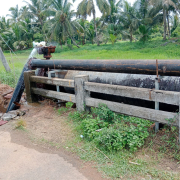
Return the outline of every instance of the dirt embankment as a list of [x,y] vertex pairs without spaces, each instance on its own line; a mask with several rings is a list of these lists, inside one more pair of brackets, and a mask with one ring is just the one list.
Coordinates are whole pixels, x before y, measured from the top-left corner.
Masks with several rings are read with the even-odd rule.
[[4,84],[0,84],[0,112],[4,113],[5,111],[6,113],[6,107],[7,109],[10,100],[12,96],[14,89],[9,86]]
[[[4,84],[0,84],[0,113],[5,113],[9,103],[12,97],[14,90],[15,89],[9,86]],[[21,104],[23,104],[26,100],[25,101],[26,97],[25,93],[23,93],[20,103]]]

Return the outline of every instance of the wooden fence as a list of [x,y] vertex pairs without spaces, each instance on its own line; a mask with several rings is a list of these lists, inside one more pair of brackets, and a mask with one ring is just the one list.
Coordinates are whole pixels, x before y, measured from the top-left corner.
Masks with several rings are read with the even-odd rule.
[[[99,104],[106,104],[110,110],[115,112],[137,117],[165,124],[169,124],[174,125],[179,127],[179,140],[180,138],[180,118],[179,113],[175,113],[152,109],[131,105],[103,100],[90,97],[90,92],[95,92],[126,97],[145,100],[164,103],[172,105],[180,106],[180,92],[158,90],[152,89],[132,87],[116,85],[104,84],[100,83],[88,82],[89,77],[86,75],[79,75],[74,77],[74,80],[70,80],[57,78],[52,78],[50,79],[46,77],[35,76],[33,71],[29,71],[24,73],[25,85],[27,97],[27,101],[30,102],[36,101],[34,94],[56,99],[73,102],[76,103],[77,111],[84,111],[88,107],[98,107]],[[34,87],[34,83],[41,83],[53,85],[57,86],[61,86],[74,88],[75,92],[75,96],[74,94],[65,93],[42,89]]]

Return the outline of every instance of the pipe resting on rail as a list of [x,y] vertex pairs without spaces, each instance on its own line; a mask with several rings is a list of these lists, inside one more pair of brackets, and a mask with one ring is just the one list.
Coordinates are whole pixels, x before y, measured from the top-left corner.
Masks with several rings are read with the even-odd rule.
[[43,60],[36,59],[32,60],[31,65],[32,67],[41,68],[59,69],[70,70],[78,70],[89,71],[110,72],[126,73],[131,74],[143,74],[156,75],[157,73],[157,65],[158,67],[158,74],[160,75],[173,76],[180,76],[180,60],[158,60],[158,64],[156,64],[156,60],[48,60],[50,61],[44,60]]

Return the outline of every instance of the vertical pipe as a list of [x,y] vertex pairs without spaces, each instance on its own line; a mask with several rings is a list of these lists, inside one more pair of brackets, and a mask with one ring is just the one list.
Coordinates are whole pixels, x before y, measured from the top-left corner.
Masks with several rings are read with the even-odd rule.
[[[56,87],[57,92],[60,92],[60,88],[61,87],[57,86]],[[60,71],[56,72],[55,73],[55,77],[58,78],[58,72]],[[58,100],[58,104],[60,101],[61,100]],[[57,105],[60,106],[60,104]]]
[[[158,90],[159,90],[159,78],[155,78],[155,89]],[[155,124],[155,132],[158,132],[159,130],[159,124],[157,121]],[[155,101],[155,110],[159,110],[159,102]]]
[[[60,90],[59,86],[56,86],[57,93],[58,92],[60,92]],[[61,72],[59,71],[57,72],[55,72],[55,77],[58,78],[58,72]]]
[[179,120],[178,124],[179,128],[179,145],[180,143],[180,94],[179,97],[179,115],[178,120]]

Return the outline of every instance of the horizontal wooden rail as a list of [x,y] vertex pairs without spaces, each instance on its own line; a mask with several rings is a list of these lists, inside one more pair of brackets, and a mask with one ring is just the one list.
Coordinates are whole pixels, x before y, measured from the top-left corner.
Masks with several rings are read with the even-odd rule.
[[[120,103],[104,100],[92,98],[91,99],[89,91],[95,92],[113,95],[131,98],[140,99],[151,101],[163,103],[180,106],[180,92],[168,91],[159,90],[133,87],[116,85],[104,84],[100,83],[88,82],[90,76],[84,75],[75,76],[73,80],[68,80],[57,78],[48,79],[47,77],[40,77],[34,76],[34,72],[24,72],[27,100],[29,102],[33,102],[37,100],[36,96],[34,94],[56,99],[61,100],[68,101],[76,103],[76,107],[78,111],[85,111],[86,107],[97,107],[101,104],[106,104],[110,110],[119,113],[137,117],[144,119],[146,119],[160,123],[172,125],[179,126],[179,144],[180,142],[180,113],[175,113],[163,111],[156,109],[157,110],[141,107]],[[74,88],[75,94],[71,94],[42,89],[35,88],[35,83],[51,84],[57,86],[62,86]]]
[[37,95],[45,96],[46,97],[53,98],[66,101],[74,102],[74,103],[76,102],[75,97],[75,95],[66,93],[59,92],[47,90],[42,89],[38,88],[31,88],[32,93],[36,94]]
[[155,101],[168,104],[177,105],[179,106],[179,98],[180,94],[179,92],[169,91],[157,90],[153,89],[141,88],[124,86],[116,85],[105,84],[89,82],[85,82],[85,89],[88,91],[97,92],[107,94],[115,95],[120,96],[133,98],[146,100],[151,101]]
[[112,111],[124,114],[141,118],[146,119],[153,121],[157,121],[164,124],[169,124],[168,119],[174,119],[174,123],[172,123],[173,125],[178,126],[178,118],[179,118],[177,113],[174,113],[157,110],[146,108],[130,105],[119,103],[104,100],[92,98],[86,98],[85,101],[87,106],[94,107],[98,107],[100,103],[101,104],[106,104],[111,111],[112,109]]
[[50,79],[46,77],[36,76],[31,76],[30,79],[31,82],[40,83],[54,85],[59,86],[70,87],[74,87],[74,80],[69,80],[57,78],[52,78]]

